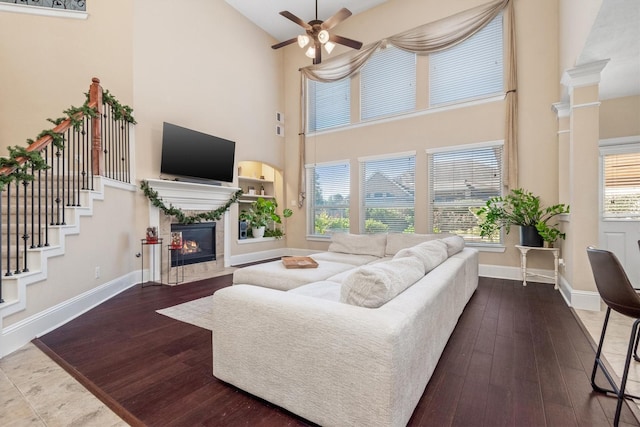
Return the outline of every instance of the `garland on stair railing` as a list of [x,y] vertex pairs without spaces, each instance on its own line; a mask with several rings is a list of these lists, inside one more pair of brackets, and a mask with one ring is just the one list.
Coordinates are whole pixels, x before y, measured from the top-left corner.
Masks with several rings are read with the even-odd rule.
[[236,191],[226,203],[218,208],[211,211],[198,213],[193,215],[186,215],[182,210],[171,205],[167,207],[159,196],[157,192],[151,188],[149,184],[146,180],[142,180],[140,187],[143,192],[153,205],[161,210],[165,215],[175,217],[180,224],[188,224],[199,223],[202,221],[209,221],[220,220],[223,214],[230,208],[232,204],[237,202],[239,198],[243,193],[241,189]]
[[[5,175],[0,175],[0,191],[4,190],[5,186],[12,182],[32,181],[34,177],[33,172],[48,169],[49,167],[39,151],[27,151],[27,147],[8,146],[9,157],[0,157],[0,169],[8,167],[14,171]],[[74,130],[78,131],[83,125],[83,117],[95,118],[98,114],[94,108],[89,107],[89,93],[85,93],[87,101],[80,107],[72,106],[63,112],[65,116],[55,119],[46,119],[57,126],[68,119]],[[134,125],[137,123],[133,117],[133,109],[120,103],[108,90],[103,90],[103,103],[109,104],[112,109],[114,119],[121,120]],[[44,136],[50,136],[55,147],[59,149],[64,149],[64,135],[49,129],[40,132],[35,139],[26,139],[29,146]]]

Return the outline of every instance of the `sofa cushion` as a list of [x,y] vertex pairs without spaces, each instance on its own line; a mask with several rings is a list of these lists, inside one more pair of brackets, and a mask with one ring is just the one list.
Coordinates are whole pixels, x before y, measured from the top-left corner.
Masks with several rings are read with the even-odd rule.
[[383,257],[385,254],[386,240],[386,234],[363,234],[365,235],[346,233],[334,233],[331,238],[331,243],[328,249],[331,252],[345,253],[363,255],[371,255],[379,257]]
[[348,264],[355,266],[360,266],[380,259],[379,257],[371,255],[353,254],[349,253],[329,252],[321,252],[310,255],[310,257],[319,262],[325,261],[338,262]]
[[258,264],[238,269],[233,274],[233,284],[247,284],[265,287],[280,290],[287,290],[295,288],[299,286],[318,281],[324,280],[329,277],[354,268],[354,266],[350,264],[325,261],[319,262],[318,268],[286,269],[280,260],[266,263]]
[[464,239],[461,236],[454,235],[441,239],[447,246],[448,257],[455,255],[464,249],[465,243]]
[[447,233],[435,234],[397,233],[388,233],[385,251],[385,255],[392,256],[402,249],[411,247],[424,242],[443,238],[451,235]]
[[370,308],[378,308],[398,295],[425,275],[423,262],[415,257],[402,257],[385,262],[364,266],[357,269],[345,279],[342,285],[340,302]]
[[288,292],[307,296],[317,298],[338,302],[340,301],[340,297],[341,287],[340,283],[329,281],[320,281],[305,285],[289,290]]
[[429,272],[446,260],[448,257],[447,244],[441,240],[431,240],[409,248],[401,249],[394,257],[394,259],[406,257],[415,257],[424,263],[425,274]]

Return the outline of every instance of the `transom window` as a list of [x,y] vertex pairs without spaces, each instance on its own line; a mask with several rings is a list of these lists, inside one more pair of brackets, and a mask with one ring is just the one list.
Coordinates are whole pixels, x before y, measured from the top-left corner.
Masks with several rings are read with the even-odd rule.
[[309,80],[307,87],[307,96],[308,102],[307,121],[308,131],[319,131],[349,124],[350,122],[350,79],[345,79],[334,82],[326,83]]
[[504,80],[503,55],[503,25],[502,14],[500,14],[470,38],[459,44],[449,49],[431,54],[429,58],[429,67],[430,71],[429,84],[430,106],[436,106],[489,96],[503,92]]
[[416,107],[416,54],[390,46],[374,53],[362,70],[361,75],[361,120],[367,120],[402,113],[414,111]]

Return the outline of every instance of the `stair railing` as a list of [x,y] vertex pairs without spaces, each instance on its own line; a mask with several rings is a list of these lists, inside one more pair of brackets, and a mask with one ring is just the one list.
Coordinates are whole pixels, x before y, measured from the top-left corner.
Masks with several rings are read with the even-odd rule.
[[120,105],[108,92],[104,92],[98,78],[93,78],[87,97],[86,107],[64,119],[59,119],[52,130],[44,132],[25,149],[9,149],[14,159],[11,164],[0,168],[0,279],[0,304],[4,302],[2,295],[2,278],[30,272],[28,250],[51,246],[49,230],[53,227],[66,225],[66,207],[81,207],[82,193],[94,189],[94,176],[100,176],[129,183],[131,179],[130,144],[130,124],[135,124],[129,107]]

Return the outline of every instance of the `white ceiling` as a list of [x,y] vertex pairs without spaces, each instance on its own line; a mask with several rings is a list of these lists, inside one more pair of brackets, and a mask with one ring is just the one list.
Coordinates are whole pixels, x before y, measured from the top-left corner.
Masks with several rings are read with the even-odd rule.
[[[602,72],[600,87],[600,99],[607,99],[640,94],[640,0],[603,0],[602,5],[576,65],[580,65],[599,60],[611,59]],[[301,28],[293,22],[279,15],[280,11],[286,10],[307,22],[316,18],[315,14],[316,0],[224,0],[229,4],[280,42],[296,37],[301,32]],[[385,2],[387,0],[319,0],[318,5],[318,19],[325,20],[343,7],[347,8],[355,15]],[[350,36],[357,39],[357,33]]]
[[605,59],[610,59],[601,74],[601,80],[599,90],[601,99],[617,98],[623,96],[640,95],[640,0],[603,0],[601,8],[596,18],[581,54],[578,59],[576,65],[580,65]]
[[[287,10],[305,22],[316,19],[316,0],[310,0],[232,0],[224,0],[229,4],[280,42],[293,38],[302,33],[301,27],[278,13]],[[324,21],[334,14],[343,7],[348,9],[355,15],[385,2],[387,0],[319,0],[318,5],[318,19]]]

